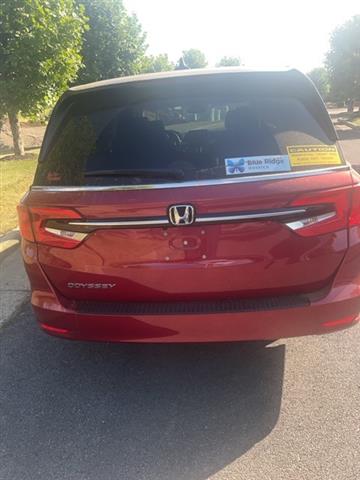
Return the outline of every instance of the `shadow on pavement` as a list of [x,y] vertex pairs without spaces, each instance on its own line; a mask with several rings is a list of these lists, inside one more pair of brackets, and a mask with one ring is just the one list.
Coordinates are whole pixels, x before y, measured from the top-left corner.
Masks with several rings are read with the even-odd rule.
[[103,480],[114,479],[141,480],[202,480],[225,467],[270,433],[277,421],[281,402],[285,350],[284,346],[255,347],[248,344],[138,345],[96,344],[64,341],[49,337],[37,330],[28,306],[15,322],[3,331],[0,337],[0,404],[1,430],[0,451],[2,458],[0,465],[0,479],[5,480],[30,479]]

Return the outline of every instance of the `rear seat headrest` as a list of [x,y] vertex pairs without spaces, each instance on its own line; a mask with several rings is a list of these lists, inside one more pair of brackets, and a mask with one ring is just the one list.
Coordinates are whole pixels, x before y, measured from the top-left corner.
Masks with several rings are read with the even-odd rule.
[[259,124],[256,117],[250,108],[246,106],[243,106],[229,111],[226,115],[224,123],[225,129],[233,131],[255,129],[259,129]]

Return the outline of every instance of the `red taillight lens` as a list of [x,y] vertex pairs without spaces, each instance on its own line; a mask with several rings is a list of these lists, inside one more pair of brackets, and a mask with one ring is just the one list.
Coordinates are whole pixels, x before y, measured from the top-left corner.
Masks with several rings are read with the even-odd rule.
[[293,231],[303,236],[312,236],[330,233],[348,228],[349,220],[352,188],[344,188],[335,190],[305,194],[298,197],[290,204],[293,206],[323,207],[323,213],[320,208],[319,212],[298,222],[294,222],[287,224],[291,229],[294,225]]
[[360,226],[360,184],[357,184],[352,190],[352,202],[351,211],[349,219],[349,227]]
[[21,204],[17,206],[17,209],[19,225],[20,232],[22,237],[26,240],[33,242],[35,241],[31,223],[31,219],[29,209],[24,205]]
[[[82,218],[80,214],[76,211],[68,208],[46,207],[27,207],[21,204],[18,208],[21,235],[27,240],[51,246],[66,248],[73,248],[77,246],[86,235],[70,231],[66,229],[66,221],[69,220]],[[51,221],[58,221],[63,222],[64,227],[58,228],[49,228],[47,225]]]

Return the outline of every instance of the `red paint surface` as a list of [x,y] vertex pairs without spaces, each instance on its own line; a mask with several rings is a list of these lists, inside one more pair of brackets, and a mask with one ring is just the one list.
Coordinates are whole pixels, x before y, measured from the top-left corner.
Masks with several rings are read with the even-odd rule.
[[[360,265],[360,240],[359,227],[345,228],[326,234],[302,237],[276,221],[264,221],[180,227],[97,230],[75,248],[69,249],[23,242],[23,255],[33,289],[32,300],[38,319],[47,332],[73,338],[97,340],[162,342],[217,341],[263,339],[322,333],[329,331],[323,324],[351,316],[354,322],[360,307],[359,279]],[[198,214],[212,213],[247,212],[288,206],[300,195],[341,188],[350,189],[351,179],[349,172],[285,180],[205,187],[109,192],[48,193],[31,192],[25,201],[28,206],[74,208],[86,219],[133,218],[147,216],[165,216],[169,204],[188,203],[194,205]],[[194,315],[123,316],[79,314],[71,308],[71,300],[124,301],[176,301],[261,297],[313,292],[326,287],[328,293],[308,307],[246,313]],[[112,289],[69,289],[68,282],[117,284]],[[331,330],[345,328],[350,323],[337,322]]]

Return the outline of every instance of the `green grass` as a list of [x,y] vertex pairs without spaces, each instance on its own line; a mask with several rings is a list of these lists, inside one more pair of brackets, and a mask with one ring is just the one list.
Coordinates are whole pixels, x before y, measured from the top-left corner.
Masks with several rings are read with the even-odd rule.
[[352,119],[352,123],[356,124],[356,125],[360,126],[360,117],[355,117],[357,118]]
[[22,196],[25,194],[32,182],[37,162],[38,152],[34,153],[27,153],[25,157],[17,160],[13,155],[2,156],[0,159],[0,234],[3,234],[17,226],[17,215],[16,208]]

